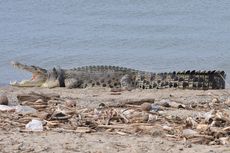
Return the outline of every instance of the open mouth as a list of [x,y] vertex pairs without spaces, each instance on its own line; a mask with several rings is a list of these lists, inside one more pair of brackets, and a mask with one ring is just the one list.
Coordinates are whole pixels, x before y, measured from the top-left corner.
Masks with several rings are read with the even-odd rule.
[[23,64],[22,64],[18,62],[12,61],[11,64],[14,68],[16,68],[32,73],[32,78],[28,80],[24,80],[17,82],[19,81],[10,82],[10,85],[14,86],[27,87],[42,86],[42,84],[46,81],[47,77],[47,70],[41,68],[36,66],[30,66]]

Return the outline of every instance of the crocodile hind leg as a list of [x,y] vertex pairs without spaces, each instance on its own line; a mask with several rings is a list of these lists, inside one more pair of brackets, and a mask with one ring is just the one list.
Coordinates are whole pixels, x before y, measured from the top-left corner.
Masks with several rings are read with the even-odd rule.
[[75,88],[81,88],[81,87],[83,83],[82,81],[74,78],[69,78],[71,79],[65,79],[64,83],[65,81],[65,87],[70,89]]

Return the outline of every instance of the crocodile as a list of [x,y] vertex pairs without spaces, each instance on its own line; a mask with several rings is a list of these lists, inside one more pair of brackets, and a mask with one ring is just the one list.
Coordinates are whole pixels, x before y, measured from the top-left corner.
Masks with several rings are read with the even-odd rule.
[[136,88],[147,89],[158,88],[156,89],[169,88],[194,89],[206,90],[211,89],[225,89],[225,79],[226,75],[224,71],[215,71],[217,70],[209,71],[186,71],[163,73],[157,73],[142,71],[137,70],[123,67],[111,66],[85,66],[72,69],[67,69],[55,68],[48,70],[41,68],[37,66],[22,64],[18,62],[10,62],[15,67],[32,73],[32,78],[29,80],[23,80],[19,82],[16,81],[10,84],[13,86],[24,87],[43,87],[52,88],[56,87],[77,88],[82,88],[98,86],[105,87],[113,88],[132,89]]

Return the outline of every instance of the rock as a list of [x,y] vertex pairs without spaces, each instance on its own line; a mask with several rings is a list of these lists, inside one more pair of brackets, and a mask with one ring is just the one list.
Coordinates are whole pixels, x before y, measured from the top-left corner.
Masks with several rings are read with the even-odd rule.
[[141,109],[144,111],[149,111],[153,108],[152,107],[150,103],[145,103],[141,104]]
[[155,104],[151,104],[151,108],[150,112],[157,112],[161,109],[159,105]]
[[42,121],[36,119],[32,119],[32,121],[31,121],[27,124],[26,125],[26,130],[33,131],[43,131],[43,126]]
[[0,96],[0,105],[8,105],[8,97],[4,94]]

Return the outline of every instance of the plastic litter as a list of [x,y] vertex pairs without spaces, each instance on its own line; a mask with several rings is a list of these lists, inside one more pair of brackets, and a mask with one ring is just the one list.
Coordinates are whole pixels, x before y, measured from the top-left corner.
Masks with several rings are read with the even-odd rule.
[[15,106],[10,106],[4,105],[0,105],[0,111],[10,111],[15,110]]
[[36,119],[32,119],[32,121],[31,121],[27,124],[26,125],[26,130],[33,131],[43,131],[43,126],[42,121]]
[[25,114],[23,115],[28,114],[32,114],[37,112],[37,110],[29,106],[23,106],[19,105],[15,107],[17,113],[21,114]]

